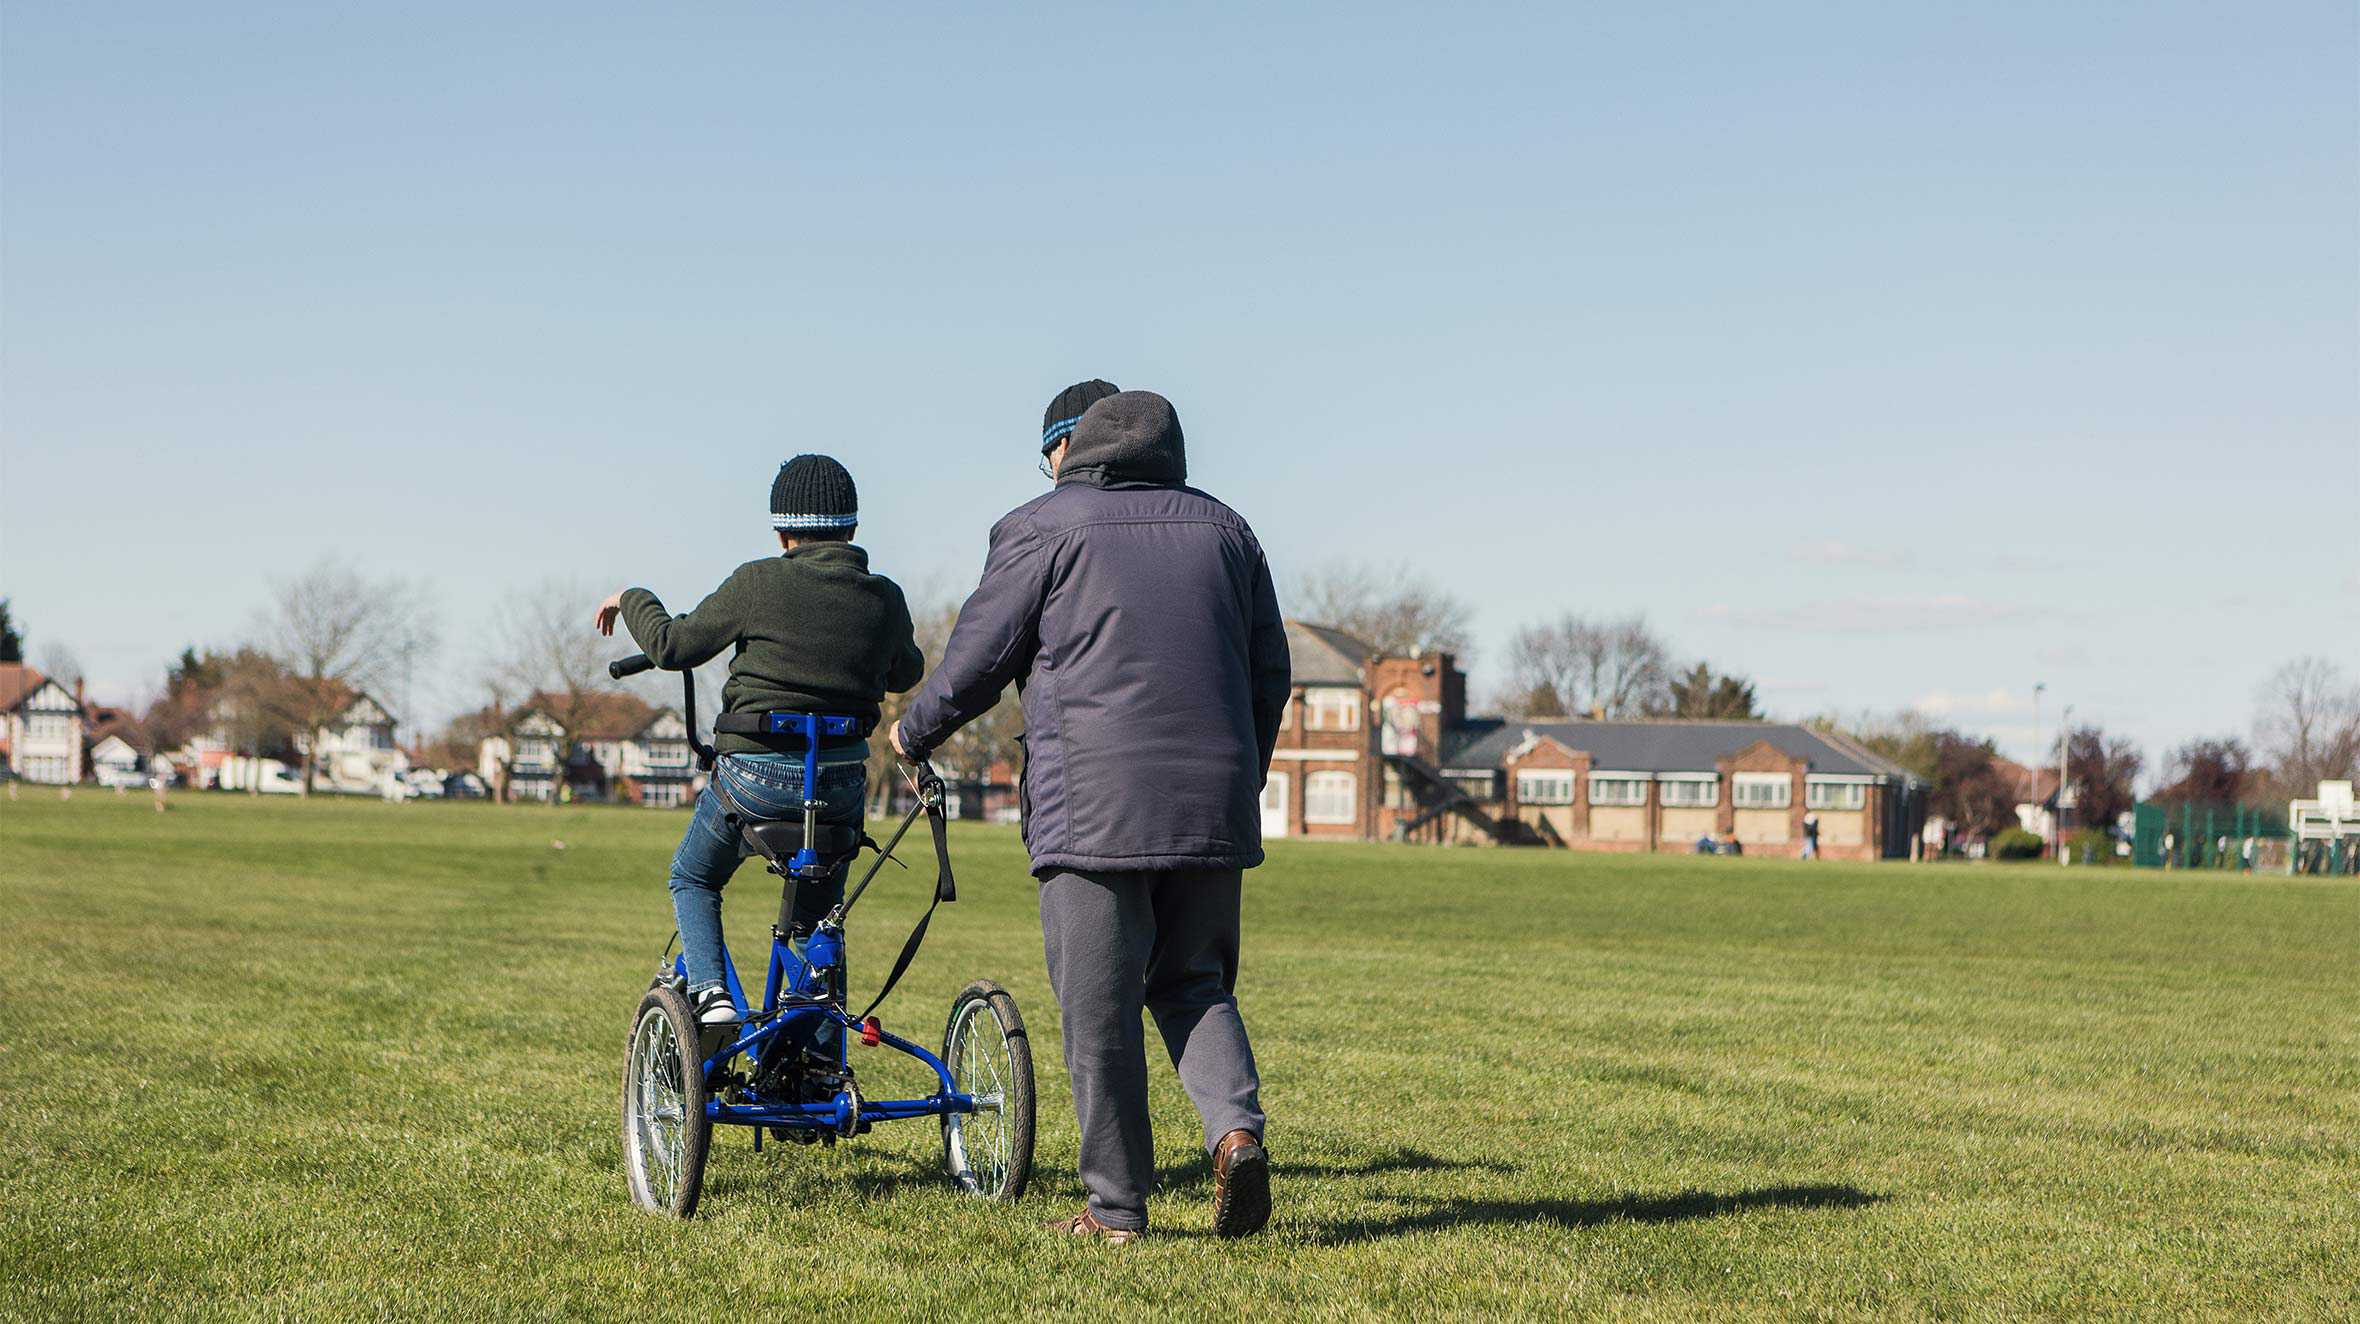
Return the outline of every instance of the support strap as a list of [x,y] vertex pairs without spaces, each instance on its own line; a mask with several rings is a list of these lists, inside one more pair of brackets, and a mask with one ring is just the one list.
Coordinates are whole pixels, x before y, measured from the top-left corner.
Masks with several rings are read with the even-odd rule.
[[[909,967],[921,946],[936,909],[943,903],[956,900],[955,885],[947,848],[947,818],[937,782],[930,790],[922,789],[919,802],[901,824],[871,870],[871,877],[914,822],[918,813],[924,813],[928,819],[938,866],[938,875],[932,901],[905,942],[890,972],[876,996],[856,1019],[866,1019],[885,1000]],[[857,888],[841,909],[847,910],[860,893]],[[868,879],[864,878],[860,887],[865,888]]]

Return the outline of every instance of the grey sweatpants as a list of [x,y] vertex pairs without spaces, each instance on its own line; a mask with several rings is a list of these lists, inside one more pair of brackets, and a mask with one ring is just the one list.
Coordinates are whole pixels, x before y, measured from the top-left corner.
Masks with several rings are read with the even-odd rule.
[[1255,1064],[1233,993],[1238,966],[1241,881],[1240,871],[1096,872],[1058,870],[1041,879],[1040,897],[1047,966],[1063,1019],[1063,1049],[1081,1135],[1079,1167],[1091,1211],[1109,1228],[1143,1228],[1155,1173],[1141,1008],[1152,1014],[1184,1087],[1202,1120],[1208,1153],[1231,1130],[1264,1131]]

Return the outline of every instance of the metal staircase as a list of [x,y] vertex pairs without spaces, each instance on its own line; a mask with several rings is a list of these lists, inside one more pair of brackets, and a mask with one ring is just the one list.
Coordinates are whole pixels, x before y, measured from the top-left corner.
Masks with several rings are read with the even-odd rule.
[[1439,768],[1414,754],[1388,753],[1381,756],[1398,774],[1420,811],[1396,823],[1391,834],[1393,841],[1408,841],[1414,833],[1450,815],[1455,814],[1497,844],[1541,844],[1530,828],[1518,820],[1498,820],[1445,776]]

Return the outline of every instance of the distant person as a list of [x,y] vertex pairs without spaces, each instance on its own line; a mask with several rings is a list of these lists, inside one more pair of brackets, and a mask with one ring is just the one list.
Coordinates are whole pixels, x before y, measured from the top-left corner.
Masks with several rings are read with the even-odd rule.
[[1801,858],[1807,860],[1817,859],[1819,855],[1819,822],[1817,814],[1812,811],[1807,811],[1802,821],[1803,840]]
[[1711,855],[1716,853],[1716,845],[1711,834],[1708,832],[1700,835],[1693,845],[1693,853],[1700,855]]
[[2249,836],[2243,839],[2240,852],[2241,871],[2249,874],[2254,872],[2257,853],[2257,839]]
[[996,523],[980,583],[962,607],[942,658],[891,733],[896,748],[921,756],[994,706],[1011,682],[1021,691],[1028,740],[1022,777],[1023,831],[1038,889],[1049,976],[1063,1016],[1063,1048],[1079,1125],[1084,1211],[1049,1224],[1057,1232],[1119,1244],[1145,1233],[1156,1174],[1141,1009],[1151,1013],[1201,1123],[1214,1174],[1213,1231],[1229,1237],[1262,1228],[1271,1205],[1258,1072],[1234,994],[1239,961],[1242,871],[1263,863],[1260,800],[1291,682],[1284,628],[1263,549],[1244,518],[1187,484],[1183,429],[1164,397],[1092,380],[1060,393],[1046,414],[1040,447],[1055,487]]
[[[867,552],[852,542],[858,526],[857,488],[845,466],[825,455],[804,454],[781,465],[770,487],[770,522],[782,552],[743,564],[689,613],[673,616],[653,592],[635,586],[601,602],[593,619],[601,635],[611,635],[619,617],[640,649],[660,668],[683,671],[732,649],[721,709],[732,714],[801,710],[877,721],[883,695],[915,686],[925,667],[903,592],[893,581],[870,572]],[[745,855],[740,834],[726,821],[734,813],[782,819],[800,816],[805,798],[803,745],[799,736],[731,733],[716,734],[718,759],[672,862],[669,882],[693,1007],[700,1025],[728,1025],[738,1018],[725,984],[721,892]],[[864,813],[869,747],[864,734],[822,741],[814,799],[821,801],[821,822],[858,826]],[[793,905],[795,930],[805,933],[841,899],[845,873],[840,869],[825,885],[800,884]]]
[[1733,856],[1742,856],[1744,852],[1742,845],[1733,830],[1725,834],[1718,853]]

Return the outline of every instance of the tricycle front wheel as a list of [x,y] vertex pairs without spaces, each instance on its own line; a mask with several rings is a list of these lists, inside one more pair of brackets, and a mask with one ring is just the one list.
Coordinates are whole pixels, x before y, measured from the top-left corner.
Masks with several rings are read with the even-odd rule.
[[707,1088],[698,1054],[699,1031],[686,997],[672,987],[660,984],[647,993],[636,1012],[628,1044],[622,1094],[622,1137],[627,1180],[634,1203],[642,1209],[684,1218],[693,1214],[699,1198],[712,1124],[705,1114]]
[[1028,1184],[1033,1157],[1035,1112],[1033,1068],[1028,1039],[1012,996],[991,981],[979,980],[965,988],[953,1003],[941,1057],[951,1074],[955,1091],[975,1098],[975,1112],[946,1114],[942,1119],[945,1167],[963,1190],[982,1197],[1010,1202],[1020,1197]]

